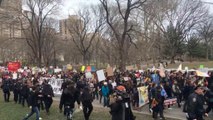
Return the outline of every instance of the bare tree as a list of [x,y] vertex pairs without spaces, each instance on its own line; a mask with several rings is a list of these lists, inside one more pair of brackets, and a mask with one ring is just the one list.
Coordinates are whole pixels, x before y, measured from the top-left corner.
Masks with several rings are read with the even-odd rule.
[[181,55],[184,53],[183,49],[183,45],[185,44],[187,35],[192,33],[197,27],[200,23],[204,21],[206,17],[208,12],[205,6],[199,1],[179,0],[175,0],[171,1],[165,1],[164,4],[157,6],[163,9],[164,8],[169,8],[165,11],[162,12],[164,13],[159,15],[161,16],[156,15],[154,20],[155,24],[161,31],[164,36],[165,40],[164,44],[165,52],[168,57],[170,57],[172,63],[174,63],[174,60],[177,55]]
[[[112,31],[115,37],[114,41],[115,40],[117,44],[117,48],[116,49],[119,53],[119,66],[121,71],[124,71],[127,59],[128,52],[127,48],[129,47],[129,42],[134,43],[132,38],[130,34],[131,32],[132,30],[133,32],[134,26],[130,23],[131,21],[131,16],[133,13],[133,11],[141,7],[146,1],[147,0],[128,0],[124,1],[120,0],[115,0],[115,7],[114,5],[116,11],[111,11],[112,5],[110,7],[110,2],[107,0],[100,0],[101,3],[105,11],[105,17],[107,24]],[[114,14],[112,13],[117,13],[117,15]]]
[[59,4],[60,0],[25,0],[26,8],[27,6],[27,11],[21,12],[24,18],[20,18],[21,23],[22,21],[22,26],[23,32],[26,38],[27,45],[29,46],[31,50],[36,63],[40,68],[42,65],[42,50],[45,45],[44,46],[44,41],[46,33],[44,32],[47,32],[43,29],[46,29],[46,22],[49,16],[53,15],[56,11],[57,13],[58,6],[58,2]]
[[83,58],[83,64],[89,64],[91,51],[90,50],[92,45],[95,40],[96,35],[97,36],[101,29],[101,27],[103,23],[100,10],[99,12],[82,9],[84,10],[80,10],[76,16],[74,16],[70,17],[70,23],[71,23],[68,27],[71,36],[71,40],[73,41]]
[[206,48],[205,46],[206,50],[206,60],[209,60],[209,53],[210,43],[212,42],[213,38],[213,17],[209,17],[207,20],[200,24],[200,27],[198,28],[198,32],[201,37],[204,41]]

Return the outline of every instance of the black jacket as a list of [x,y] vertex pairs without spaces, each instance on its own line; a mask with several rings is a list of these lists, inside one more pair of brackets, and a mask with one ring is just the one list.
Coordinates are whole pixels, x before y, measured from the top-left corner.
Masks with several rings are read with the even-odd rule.
[[50,84],[45,84],[44,83],[42,92],[45,98],[46,97],[49,95],[52,97],[54,97],[54,95],[52,87]]
[[29,99],[29,105],[33,107],[37,107],[38,105],[38,93],[39,92],[31,91],[29,97],[28,101]]
[[79,94],[77,93],[79,93],[76,89],[72,89],[72,90],[68,88],[65,88],[63,92],[60,100],[59,109],[62,109],[63,106],[67,106],[68,105],[72,108],[74,108],[74,105],[77,100],[78,105],[79,104],[80,104],[79,98]]
[[189,117],[193,119],[197,119],[198,116],[202,116],[203,115],[205,111],[203,106],[204,104],[204,97],[203,95],[199,95],[196,93],[191,93],[193,94],[189,94],[191,95],[189,96],[185,106],[184,107],[185,110],[183,111],[186,111],[189,115]]

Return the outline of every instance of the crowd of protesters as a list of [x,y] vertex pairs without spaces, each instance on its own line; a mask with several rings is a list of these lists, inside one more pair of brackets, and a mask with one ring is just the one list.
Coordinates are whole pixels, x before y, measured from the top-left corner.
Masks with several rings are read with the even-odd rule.
[[[203,120],[203,116],[208,116],[208,114],[213,108],[213,73],[209,72],[209,77],[200,77],[196,75],[196,72],[174,71],[165,71],[164,75],[161,74],[159,70],[148,70],[140,72],[138,71],[114,72],[114,76],[109,76],[106,80],[99,82],[95,74],[92,79],[87,79],[83,72],[63,71],[58,73],[38,72],[33,75],[31,70],[27,69],[22,72],[18,72],[17,79],[13,79],[12,74],[9,72],[2,73],[2,84],[1,86],[3,90],[5,102],[9,102],[10,95],[10,91],[13,91],[14,97],[14,102],[25,106],[25,101],[27,105],[32,107],[32,111],[23,119],[26,120],[35,112],[37,120],[41,119],[40,118],[39,112],[42,108],[46,110],[47,115],[50,114],[49,110],[53,101],[52,97],[54,97],[52,88],[47,79],[40,79],[43,77],[50,78],[54,77],[63,79],[64,81],[61,87],[62,93],[60,100],[59,109],[62,113],[63,110],[66,116],[66,106],[71,107],[74,111],[76,101],[79,108],[82,102],[84,116],[85,120],[89,120],[89,117],[93,109],[93,105],[92,104],[93,100],[97,100],[105,107],[109,107],[112,120],[135,120],[136,118],[133,114],[132,109],[138,109],[139,105],[139,98],[138,87],[145,86],[147,87],[149,102],[149,109],[154,119],[158,119],[158,113],[161,119],[165,119],[163,112],[166,107],[170,108],[172,105],[165,106],[163,102],[167,99],[176,98],[178,107],[187,113],[187,119],[191,120],[195,119],[199,120]],[[204,105],[206,102],[208,106],[205,110]]]

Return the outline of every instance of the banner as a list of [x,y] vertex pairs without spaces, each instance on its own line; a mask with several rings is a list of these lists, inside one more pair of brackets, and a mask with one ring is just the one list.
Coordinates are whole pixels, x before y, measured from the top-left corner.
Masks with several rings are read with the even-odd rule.
[[8,71],[12,72],[16,72],[21,66],[20,62],[9,62],[7,66],[8,66]]
[[51,78],[53,79],[49,79],[49,84],[52,86],[54,94],[59,95],[63,94],[62,93],[61,87],[63,82],[63,79],[57,79]]
[[98,77],[99,82],[106,80],[106,78],[103,70],[98,70],[96,73]]
[[148,103],[149,102],[148,97],[148,90],[146,86],[144,86],[136,88],[138,89],[139,99],[139,107],[141,107]]
[[177,103],[177,98],[173,98],[171,99],[166,99],[164,102],[164,106],[173,105]]

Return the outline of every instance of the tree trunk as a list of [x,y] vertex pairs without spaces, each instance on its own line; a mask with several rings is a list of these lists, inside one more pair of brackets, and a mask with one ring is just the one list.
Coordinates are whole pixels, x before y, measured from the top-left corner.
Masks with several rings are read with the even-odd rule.
[[123,49],[120,49],[119,54],[119,60],[120,58],[119,63],[119,70],[122,72],[126,71],[125,70],[125,65],[126,61],[125,57],[125,53]]
[[209,58],[209,49],[207,45],[206,47],[206,59],[208,62]]

